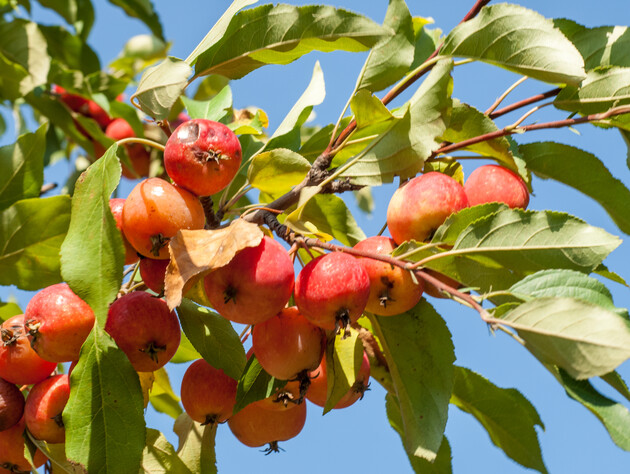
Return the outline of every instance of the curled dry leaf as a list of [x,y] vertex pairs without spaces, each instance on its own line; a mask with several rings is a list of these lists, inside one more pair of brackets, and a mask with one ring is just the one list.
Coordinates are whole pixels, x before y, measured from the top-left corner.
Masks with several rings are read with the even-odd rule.
[[228,264],[237,253],[244,248],[257,246],[262,241],[263,231],[256,225],[240,219],[235,219],[228,227],[215,230],[180,230],[170,242],[170,253],[171,259],[166,271],[165,282],[165,296],[169,309],[173,309],[181,304],[182,296],[195,282],[200,276]]

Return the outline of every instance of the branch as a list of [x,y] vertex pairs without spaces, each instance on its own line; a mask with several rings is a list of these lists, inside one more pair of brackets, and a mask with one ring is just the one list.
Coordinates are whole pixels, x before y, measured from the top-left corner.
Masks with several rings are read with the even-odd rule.
[[546,99],[558,95],[562,88],[556,88],[541,94],[536,95],[522,100],[510,105],[494,111],[488,114],[489,118],[494,119],[515,110],[526,106]]
[[213,201],[211,196],[204,196],[199,198],[203,208],[206,220],[206,229],[215,229],[219,227],[221,223],[221,217],[214,213]]
[[322,194],[336,194],[345,192],[350,191],[357,191],[364,188],[364,186],[351,183],[349,177],[341,180],[332,182],[324,186],[321,191]]
[[42,184],[39,195],[41,196],[46,193],[56,188],[59,185],[56,183],[48,183],[43,185]]

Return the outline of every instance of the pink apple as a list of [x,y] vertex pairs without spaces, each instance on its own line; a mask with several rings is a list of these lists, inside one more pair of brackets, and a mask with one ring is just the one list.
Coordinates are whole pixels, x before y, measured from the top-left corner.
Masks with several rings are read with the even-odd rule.
[[468,199],[471,206],[492,202],[499,202],[507,204],[511,208],[519,208],[526,209],[529,202],[529,194],[527,186],[520,176],[511,170],[497,165],[484,165],[474,170],[465,182],[464,187]]

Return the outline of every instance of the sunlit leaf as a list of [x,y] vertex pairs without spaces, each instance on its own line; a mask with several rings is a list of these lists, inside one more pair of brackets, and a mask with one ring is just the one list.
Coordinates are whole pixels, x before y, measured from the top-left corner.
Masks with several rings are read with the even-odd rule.
[[554,101],[554,105],[561,109],[579,113],[585,115],[603,112],[614,107],[630,104],[630,67],[620,67],[613,66],[589,71],[579,87],[575,86],[567,86],[560,92]]
[[184,96],[183,95],[182,100],[190,117],[194,119],[199,118],[216,121],[220,121],[228,115],[232,105],[232,93],[229,86],[225,86],[222,90],[218,92],[215,96],[208,100],[202,101],[191,99]]
[[69,24],[73,25],[76,30],[78,35],[84,40],[88,37],[94,22],[94,9],[91,0],[37,0],[43,6],[52,9],[65,19]]
[[268,374],[262,367],[253,353],[249,358],[241,376],[238,381],[236,397],[236,402],[234,408],[234,413],[236,413],[249,404],[267,398],[276,392],[276,389],[286,386],[286,381],[277,379]]
[[174,393],[166,370],[162,367],[153,373],[154,379],[149,395],[150,402],[156,411],[166,414],[176,419],[182,412],[182,409],[179,402],[180,398]]
[[351,331],[349,335],[345,334],[346,333],[335,336],[334,340],[328,342],[325,356],[326,362],[327,395],[324,410],[324,414],[332,410],[339,401],[351,390],[357,379],[361,366],[363,358],[363,347],[357,331]]
[[110,3],[123,9],[126,14],[131,17],[137,18],[145,24],[151,31],[155,35],[161,39],[164,40],[163,32],[161,23],[157,14],[155,11],[151,0],[109,0]]
[[162,433],[153,429],[147,429],[146,444],[143,454],[141,472],[149,474],[159,473],[170,474],[193,474],[190,470],[177,454],[174,448]]
[[278,196],[287,192],[295,185],[301,182],[309,171],[311,167],[310,163],[299,154],[287,149],[279,148],[268,152],[264,152],[254,157],[248,169],[248,181],[253,187],[258,189],[271,195]]
[[189,470],[193,473],[217,474],[215,448],[215,441],[217,424],[210,424],[203,426],[199,423],[195,422],[184,412],[176,421],[174,425],[174,432],[179,436],[179,443],[177,454]]

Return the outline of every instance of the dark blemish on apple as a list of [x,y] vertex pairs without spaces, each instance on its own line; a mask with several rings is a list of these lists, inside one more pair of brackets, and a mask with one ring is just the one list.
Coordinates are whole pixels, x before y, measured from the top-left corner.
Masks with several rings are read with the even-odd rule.
[[196,122],[190,121],[178,128],[177,133],[177,139],[182,143],[193,143],[198,140],[199,136],[199,126]]

